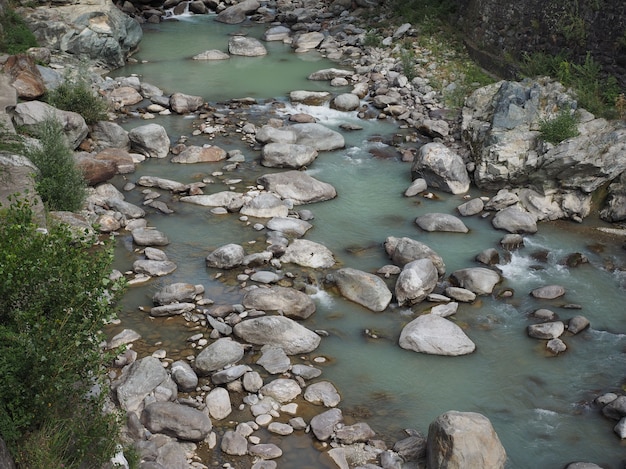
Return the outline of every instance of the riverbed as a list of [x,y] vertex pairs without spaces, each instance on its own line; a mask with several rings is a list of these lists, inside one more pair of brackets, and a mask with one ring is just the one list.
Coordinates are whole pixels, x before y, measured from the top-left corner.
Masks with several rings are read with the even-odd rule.
[[[422,303],[414,307],[390,307],[376,314],[337,295],[324,281],[325,272],[309,274],[283,266],[297,276],[313,276],[317,312],[303,323],[310,329],[329,331],[312,356],[327,358],[319,367],[342,395],[341,409],[358,420],[366,420],[383,439],[392,442],[402,437],[406,427],[427,433],[430,421],[447,410],[480,412],[490,419],[507,452],[509,468],[560,468],[573,461],[588,461],[615,469],[624,465],[626,448],[613,431],[614,422],[601,416],[592,399],[605,392],[622,390],[626,360],[625,274],[617,267],[625,265],[623,238],[600,234],[594,227],[602,223],[592,218],[581,225],[569,222],[541,223],[538,234],[525,236],[525,247],[513,253],[511,262],[499,266],[505,279],[497,291],[512,289],[511,298],[481,297],[473,304],[462,304],[454,319],[477,345],[476,353],[462,357],[444,357],[419,354],[401,349],[397,343],[402,326],[433,304]],[[225,50],[229,34],[242,32],[260,38],[263,26],[229,26],[215,22],[210,15],[187,17],[147,26],[136,63],[114,72],[116,76],[135,74],[169,93],[178,92],[204,96],[205,100],[228,113],[227,100],[252,96],[258,103],[249,109],[251,122],[299,111],[314,115],[319,122],[336,130],[345,122],[361,124],[364,130],[345,132],[346,149],[322,153],[306,171],[337,189],[337,199],[307,206],[316,216],[306,238],[323,244],[332,250],[339,264],[371,272],[390,262],[382,245],[387,236],[407,236],[426,243],[443,257],[448,274],[456,269],[478,265],[473,257],[486,248],[496,247],[505,233],[493,229],[488,217],[464,217],[470,233],[424,233],[413,223],[417,216],[431,212],[455,213],[455,208],[466,200],[461,195],[433,192],[434,198],[402,196],[411,182],[410,165],[389,151],[389,143],[400,131],[392,121],[362,120],[352,113],[340,113],[324,107],[292,108],[286,97],[291,90],[344,92],[323,83],[305,79],[311,72],[336,65],[316,53],[296,54],[284,43],[267,43],[267,57],[237,57],[217,62],[191,61],[190,56],[211,48]],[[152,294],[164,285],[178,281],[204,285],[207,296],[219,304],[239,303],[243,294],[236,282],[205,266],[205,255],[225,243],[239,243],[252,252],[261,251],[266,234],[252,227],[257,220],[241,221],[237,214],[215,215],[209,209],[182,203],[165,193],[162,197],[176,213],[168,215],[149,210],[148,223],[167,234],[172,243],[163,250],[179,266],[173,274],[130,289],[123,302],[119,328],[133,328],[141,334],[146,353],[162,348],[174,359],[194,353],[186,339],[197,331],[179,319],[152,319],[138,307],[151,304]],[[173,142],[185,135],[192,144],[212,143],[228,150],[241,149],[247,160],[234,171],[223,171],[224,162],[181,166],[165,160],[148,160],[138,165],[136,172],[114,182],[120,188],[144,175],[155,175],[186,183],[211,179],[205,193],[233,188],[242,192],[268,169],[259,165],[259,152],[234,133],[209,140],[207,135],[191,136],[198,116],[161,116],[152,121],[165,126]],[[553,310],[564,320],[581,313],[591,321],[591,328],[578,335],[564,337],[568,350],[555,358],[545,352],[545,342],[527,337],[528,314],[542,306]],[[310,437],[290,437],[293,445],[277,463],[281,468],[328,467],[314,447],[301,443]],[[566,297],[548,302],[533,299],[528,292],[547,283],[566,286]],[[115,263],[120,270],[129,270],[136,256],[129,236],[121,236]],[[583,253],[590,262],[575,268],[566,267],[563,260],[573,252]],[[122,124],[128,129],[147,123],[131,116]],[[141,192],[127,192],[128,201],[141,204]],[[470,196],[492,196],[473,189]],[[376,340],[366,335],[364,330],[376,331]]]

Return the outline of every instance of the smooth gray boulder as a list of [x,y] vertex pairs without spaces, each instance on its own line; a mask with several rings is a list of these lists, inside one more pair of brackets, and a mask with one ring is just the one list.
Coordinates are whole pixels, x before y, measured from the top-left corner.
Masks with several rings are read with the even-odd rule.
[[148,430],[154,433],[163,433],[181,440],[198,442],[204,440],[208,435],[212,429],[212,424],[208,415],[201,411],[191,407],[172,402],[155,402],[146,406],[141,417],[142,422]]
[[273,286],[268,288],[252,288],[247,290],[243,298],[242,303],[247,309],[256,309],[266,311],[276,311],[288,317],[296,319],[305,319],[312,315],[316,309],[315,302],[306,294],[300,291],[291,288],[279,286]]
[[409,262],[419,259],[427,258],[431,260],[437,269],[439,276],[445,275],[445,265],[442,257],[425,244],[407,237],[400,238],[394,237],[387,237],[384,243],[384,247],[391,260],[399,266],[403,266]]
[[211,194],[207,194],[184,196],[180,198],[180,201],[208,207],[223,207],[233,212],[239,211],[244,203],[244,195],[233,191],[222,191]]
[[168,238],[165,234],[160,231],[153,228],[137,228],[131,232],[133,239],[134,243],[140,246],[167,246],[170,242]]
[[266,144],[273,143],[280,143],[295,144],[297,140],[296,132],[290,128],[292,127],[279,128],[269,125],[264,125],[259,129],[255,135],[255,139],[260,143]]
[[167,285],[162,288],[153,295],[152,300],[155,305],[162,305],[174,303],[187,302],[193,301],[197,293],[195,285],[183,282],[179,282]]
[[406,264],[396,280],[395,291],[396,298],[399,306],[406,304],[412,305],[422,301],[435,289],[438,279],[438,273],[436,268],[429,258],[412,261]]
[[89,134],[95,144],[95,150],[100,151],[109,148],[118,148],[126,150],[130,150],[130,142],[127,131],[117,123],[108,121],[99,121],[92,125]]
[[313,383],[306,387],[303,397],[307,401],[313,404],[320,405],[327,407],[335,407],[341,402],[341,396],[333,384],[327,381],[321,381],[319,382]]
[[[227,158],[227,152],[223,149],[215,145],[208,145],[202,146],[190,145],[177,155],[171,158],[171,163],[190,164],[202,163],[219,162]],[[179,109],[179,113],[191,112]]]
[[232,407],[228,390],[222,387],[216,387],[207,394],[205,401],[210,417],[216,420],[222,420],[232,413]]
[[194,367],[197,373],[202,376],[210,375],[210,373],[221,369],[228,365],[234,364],[243,358],[245,352],[244,348],[240,343],[229,338],[225,337],[217,340],[206,347],[198,354],[194,362]]
[[200,53],[193,56],[192,60],[206,61],[217,60],[226,60],[230,59],[230,55],[220,50],[216,49],[211,49]]
[[330,104],[330,107],[339,111],[348,112],[357,110],[360,106],[360,100],[358,96],[352,93],[342,93],[333,98]]
[[170,146],[170,140],[164,127],[158,124],[148,124],[132,128],[128,134],[131,145],[130,149],[147,157],[156,158],[164,158],[169,154]]
[[548,322],[536,324],[532,324],[527,327],[527,331],[529,336],[533,338],[551,340],[559,337],[565,332],[565,324],[561,321],[555,321],[553,322]]
[[341,410],[337,408],[333,408],[313,417],[310,422],[311,430],[317,439],[321,441],[327,441],[333,434],[338,424],[343,423],[343,415]]
[[289,357],[282,348],[267,345],[262,347],[261,353],[262,353],[261,357],[256,362],[256,364],[262,366],[269,374],[279,374],[288,371],[291,366],[291,361]]
[[490,421],[481,414],[470,412],[449,411],[441,415],[430,424],[428,433],[427,454],[427,463],[429,468],[466,469],[471,468],[496,469],[504,469],[506,462],[506,452],[499,439]]
[[234,326],[233,330],[236,336],[249,343],[259,345],[271,345],[282,348],[287,355],[294,355],[302,353],[308,353],[314,350],[318,347],[321,340],[320,336],[314,332],[299,324],[293,320],[283,316],[263,316],[244,320]]
[[249,446],[248,450],[248,454],[256,458],[259,458],[263,460],[268,460],[278,458],[283,454],[282,450],[276,445],[272,443],[261,443],[255,444]]
[[555,299],[561,297],[565,295],[566,291],[564,287],[560,285],[546,285],[541,287],[536,288],[531,291],[531,296],[538,299],[543,299],[550,300]]
[[240,210],[241,215],[260,218],[286,217],[289,213],[289,209],[283,200],[278,196],[272,193],[266,192],[268,193],[262,193],[248,200],[245,200]]
[[323,91],[316,91],[298,90],[294,90],[289,93],[289,99],[291,103],[301,103],[306,105],[315,106],[322,106],[326,104],[331,100],[332,96],[331,92]]
[[194,391],[198,385],[199,380],[197,375],[189,363],[182,360],[176,360],[170,367],[170,371],[172,378],[182,392],[188,392]]
[[382,279],[376,275],[355,269],[351,268],[342,268],[332,274],[333,279],[341,294],[348,299],[365,307],[373,311],[382,311],[386,309],[392,298],[392,293]]
[[280,403],[286,403],[292,401],[303,392],[298,382],[292,379],[278,378],[263,386],[260,390],[260,393],[264,396],[268,396]]
[[452,322],[442,317],[430,314],[424,314],[419,316],[404,327],[401,332],[399,340],[399,344],[401,348],[417,352],[436,355],[455,356],[465,355],[474,352],[476,346],[463,331],[461,328]]
[[305,32],[300,34],[295,37],[292,43],[292,47],[296,50],[297,53],[301,53],[309,51],[316,48],[323,41],[325,37],[323,33],[318,31],[313,31],[311,32]]
[[297,169],[308,166],[315,160],[318,155],[318,151],[314,148],[306,145],[289,143],[267,143],[262,150],[262,155],[261,164],[266,167],[287,168]]
[[265,224],[267,229],[280,232],[288,236],[301,237],[305,235],[307,231],[314,226],[310,223],[301,219],[289,217],[274,217]]
[[211,382],[215,385],[221,385],[230,383],[239,379],[247,373],[253,370],[249,366],[240,364],[238,365],[232,366],[220,371],[216,372],[211,375]]
[[121,408],[128,412],[140,412],[143,408],[144,399],[160,385],[168,379],[168,375],[159,360],[153,357],[148,356],[133,363],[126,374],[122,375],[121,382],[116,389],[116,396]]
[[290,126],[289,129],[296,135],[296,141],[295,143],[312,147],[319,151],[330,151],[343,148],[345,147],[345,140],[342,134],[329,128],[317,123],[298,123]]
[[244,1],[236,3],[222,10],[215,18],[216,21],[228,24],[239,24],[246,20],[247,15],[255,12],[260,7],[260,3],[256,0],[244,0]]
[[450,275],[450,280],[453,285],[459,287],[466,289],[478,295],[490,295],[493,291],[495,287],[501,280],[500,274],[494,270],[482,267],[475,267],[471,268],[461,269],[454,272]]
[[337,429],[335,432],[336,439],[341,443],[345,445],[349,445],[360,442],[366,442],[374,438],[376,434],[366,422],[358,422],[352,425],[345,425]]
[[517,206],[511,206],[497,212],[492,221],[493,228],[505,230],[511,233],[536,233],[538,228],[535,217],[528,212],[523,210]]
[[465,193],[469,190],[470,180],[469,176],[462,158],[444,145],[440,143],[432,142],[421,147],[411,169],[413,174],[424,179],[430,187],[454,194],[460,194]]
[[281,258],[281,262],[286,263],[294,263],[304,267],[317,268],[330,268],[335,264],[335,260],[331,251],[323,245],[312,241],[301,239],[294,239],[287,247],[284,254]]
[[228,51],[231,55],[251,57],[254,57],[267,55],[267,50],[263,44],[258,39],[244,36],[233,36],[229,39],[228,46]]
[[242,264],[245,254],[243,247],[240,245],[232,243],[220,247],[211,252],[205,259],[207,267],[223,269],[231,269]]
[[429,232],[450,232],[467,233],[469,230],[461,220],[452,215],[444,213],[429,213],[420,216],[415,219],[415,223],[422,229]]
[[137,181],[137,185],[145,187],[155,187],[176,193],[185,192],[190,188],[187,185],[170,179],[157,177],[153,176],[141,176]]
[[476,215],[483,211],[484,207],[484,203],[482,199],[478,197],[476,197],[458,206],[457,209],[460,215],[466,217]]
[[170,97],[169,103],[172,110],[178,114],[185,114],[190,113],[196,111],[204,104],[204,100],[202,96],[190,95],[178,92],[174,92]]
[[139,274],[144,274],[149,276],[158,277],[168,275],[177,269],[177,266],[174,262],[167,260],[138,259],[133,264],[133,271]]
[[283,199],[289,199],[295,205],[300,205],[324,201],[332,199],[337,196],[336,190],[332,185],[318,180],[305,172],[293,170],[283,172],[267,174],[261,176],[257,179],[257,183],[263,186],[266,190],[271,191],[277,194]]

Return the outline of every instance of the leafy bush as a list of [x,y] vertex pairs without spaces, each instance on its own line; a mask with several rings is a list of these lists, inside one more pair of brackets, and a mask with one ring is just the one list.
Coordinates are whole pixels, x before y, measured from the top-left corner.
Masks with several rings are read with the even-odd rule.
[[59,109],[75,112],[79,113],[85,120],[87,124],[92,124],[98,121],[107,120],[107,112],[108,106],[106,101],[101,97],[95,94],[88,83],[84,79],[71,80],[68,76],[57,88],[56,88],[47,93],[46,100],[49,104]]
[[[59,468],[100,467],[114,452],[118,426],[117,415],[103,413],[106,385],[102,379],[104,366],[111,359],[98,348],[104,337],[101,331],[104,320],[112,316],[112,306],[123,292],[122,285],[108,280],[113,256],[112,244],[94,248],[95,239],[87,237],[79,238],[64,224],[52,224],[46,234],[37,229],[31,208],[23,202],[14,202],[0,212],[0,354],[0,432],[21,468]],[[98,386],[101,392],[93,392]]]
[[10,9],[5,11],[4,15],[0,15],[0,51],[5,52],[12,55],[24,52],[30,48],[38,45],[35,37],[17,13]]
[[86,184],[82,173],[75,165],[72,151],[67,144],[63,132],[62,124],[54,118],[48,118],[35,129],[35,135],[40,141],[41,145],[28,147],[27,155],[40,171],[36,178],[36,185],[38,193],[49,210],[59,210],[76,211],[81,208],[86,196]]
[[569,138],[575,137],[579,134],[577,128],[577,119],[572,113],[565,111],[561,111],[555,118],[541,121],[540,124],[540,138],[545,141],[550,143],[556,145]]
[[415,55],[412,51],[403,49],[400,55],[400,60],[404,76],[406,76],[409,81],[413,80],[416,76],[415,65]]

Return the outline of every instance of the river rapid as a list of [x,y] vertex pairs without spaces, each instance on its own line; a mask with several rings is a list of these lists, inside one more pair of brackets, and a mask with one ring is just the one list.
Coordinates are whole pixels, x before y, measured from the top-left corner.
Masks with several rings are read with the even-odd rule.
[[[324,283],[324,272],[308,274],[285,265],[283,270],[313,277],[317,312],[303,323],[310,329],[329,331],[312,357],[324,357],[322,377],[334,383],[341,395],[344,414],[368,422],[380,437],[391,443],[405,436],[403,428],[415,428],[426,435],[430,421],[448,410],[480,412],[490,419],[508,454],[508,468],[560,468],[573,461],[588,461],[613,469],[624,467],[626,448],[613,431],[615,422],[602,416],[592,400],[606,391],[621,391],[626,361],[625,273],[612,267],[625,265],[624,240],[595,230],[600,222],[591,218],[580,225],[569,222],[541,223],[538,234],[525,236],[525,247],[513,253],[511,262],[499,266],[505,280],[496,290],[512,289],[511,298],[480,297],[473,304],[462,304],[453,319],[478,346],[473,354],[461,357],[432,356],[403,350],[397,344],[402,327],[433,304],[389,308],[377,314],[344,299]],[[402,196],[411,182],[410,165],[389,150],[388,143],[402,134],[392,121],[364,120],[320,106],[296,109],[314,115],[320,123],[339,131],[339,125],[348,122],[363,126],[363,130],[346,133],[346,149],[322,153],[307,171],[316,178],[333,185],[339,194],[335,200],[304,206],[316,215],[306,238],[328,246],[340,265],[372,272],[390,262],[382,245],[387,236],[410,237],[426,243],[443,257],[448,274],[456,269],[480,265],[473,258],[485,248],[496,247],[505,233],[493,229],[489,219],[476,216],[462,219],[471,230],[468,234],[423,232],[413,223],[417,216],[431,212],[453,213],[465,198],[435,191],[433,199]],[[249,108],[249,121],[263,123],[271,116],[280,117],[296,111],[286,98],[290,90],[349,92],[305,79],[312,71],[337,66],[315,53],[296,54],[283,43],[266,43],[267,57],[237,57],[217,62],[192,61],[189,57],[208,49],[226,50],[228,35],[243,28],[216,23],[210,15],[184,17],[145,27],[137,63],[115,71],[114,76],[140,75],[141,79],[165,90],[203,96],[206,101],[228,114],[227,100],[251,96],[259,103]],[[148,210],[147,223],[166,233],[172,243],[163,250],[179,267],[173,274],[130,289],[122,303],[121,322],[111,333],[130,327],[141,334],[144,353],[164,348],[172,360],[195,353],[186,339],[198,331],[179,319],[153,319],[140,310],[160,287],[177,281],[203,285],[216,304],[239,304],[243,292],[231,274],[217,278],[218,272],[205,266],[205,255],[223,244],[239,243],[251,250],[265,242],[265,232],[253,229],[253,224],[264,220],[241,221],[237,214],[215,215],[207,208],[181,203],[164,194],[162,198],[176,213],[167,215]],[[241,149],[247,160],[231,173],[223,170],[224,162],[178,166],[165,160],[148,160],[137,166],[137,172],[113,181],[120,188],[146,174],[188,183],[211,178],[206,194],[232,188],[243,192],[260,175],[271,170],[259,166],[260,153],[235,134],[213,138],[191,135],[198,116],[160,116],[151,121],[163,125],[173,141],[184,135],[190,144],[212,143],[228,150]],[[568,351],[555,357],[545,353],[545,342],[527,337],[528,313],[543,307],[553,309],[563,321],[579,313],[590,319],[591,328],[575,336],[564,336]],[[278,468],[330,468],[306,434],[284,438]],[[117,250],[116,268],[129,271],[135,258],[131,237],[121,236]],[[542,302],[528,295],[532,289],[549,283],[566,286],[565,298]],[[563,260],[573,252],[583,253],[591,262],[575,268],[565,267]],[[122,124],[127,130],[147,122],[130,115]],[[139,189],[126,193],[128,201],[141,204],[142,196]],[[244,26],[246,34],[261,38],[262,26]],[[472,189],[471,196],[492,196]],[[376,340],[366,335],[365,330],[376,331]],[[580,310],[567,309],[568,304],[580,305]]]

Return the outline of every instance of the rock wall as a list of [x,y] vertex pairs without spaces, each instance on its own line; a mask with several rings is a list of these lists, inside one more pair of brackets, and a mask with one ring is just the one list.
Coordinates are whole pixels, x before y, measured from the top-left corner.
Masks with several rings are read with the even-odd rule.
[[589,50],[594,60],[601,64],[605,72],[616,77],[622,88],[626,88],[626,2],[611,0],[459,0],[459,24],[467,40],[468,45],[485,67],[509,76],[514,70],[502,66],[503,59],[510,58],[518,60],[526,53],[543,52],[553,54],[567,54],[569,60],[582,64]]

